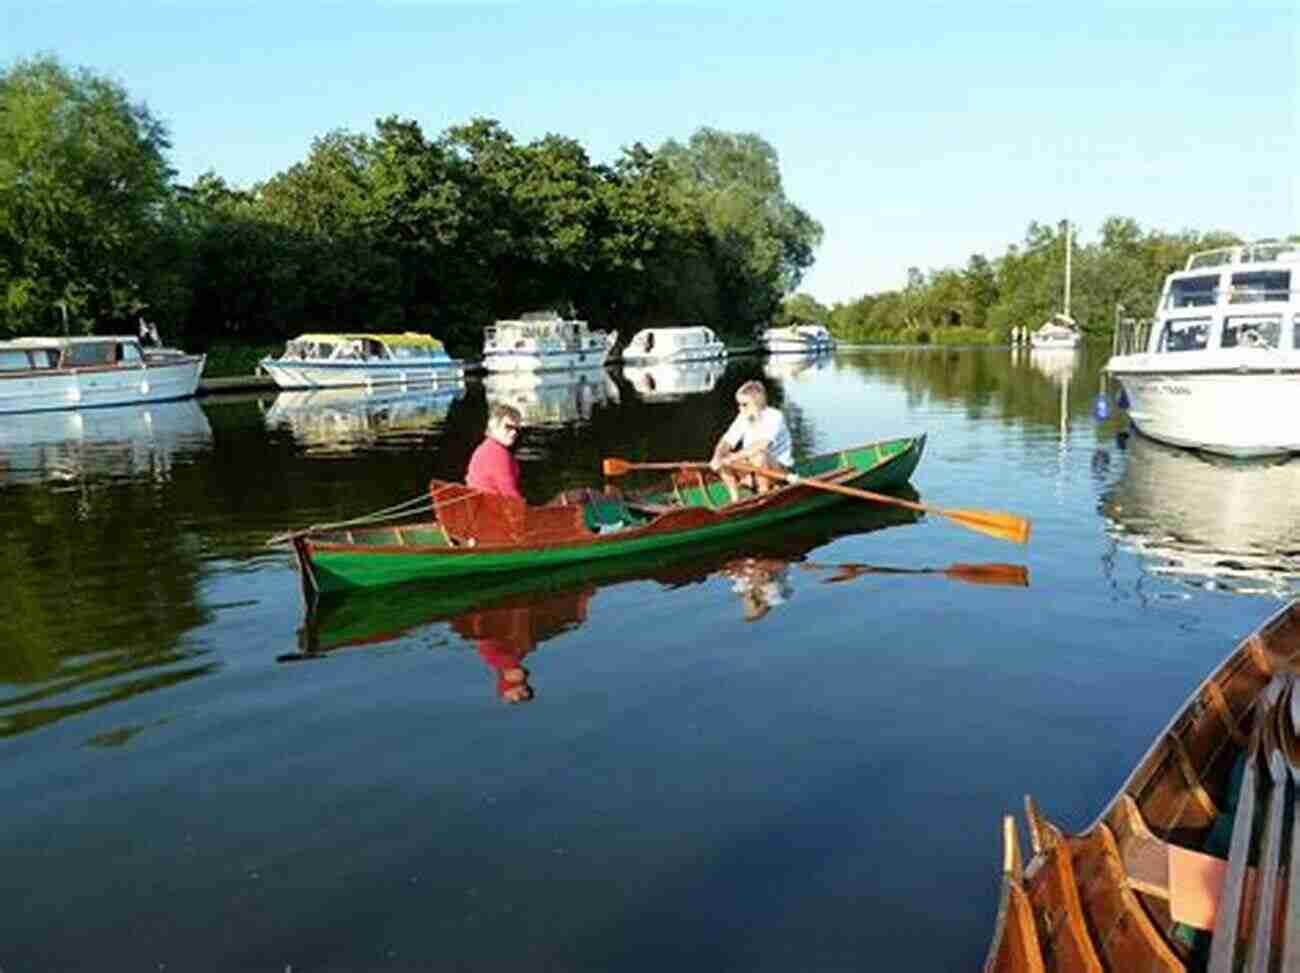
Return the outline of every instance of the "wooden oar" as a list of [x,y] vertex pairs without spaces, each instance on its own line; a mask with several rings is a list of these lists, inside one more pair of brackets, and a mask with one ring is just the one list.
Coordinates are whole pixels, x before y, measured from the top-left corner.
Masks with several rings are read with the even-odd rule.
[[875,566],[855,563],[827,564],[812,562],[799,562],[801,567],[813,570],[834,571],[834,575],[826,579],[827,583],[835,583],[853,579],[864,574],[883,575],[943,575],[952,579],[974,584],[1002,585],[1024,587],[1029,585],[1027,567],[1005,563],[955,563],[945,568],[926,568],[916,569]]
[[[1022,544],[1027,543],[1031,528],[1030,520],[1012,514],[996,511],[961,509],[948,510],[931,507],[889,495],[872,492],[812,478],[794,478],[781,471],[755,467],[735,461],[726,461],[725,465],[740,472],[751,473],[787,483],[794,482],[812,488],[942,516],[970,529],[1001,539]],[[607,458],[602,461],[602,470],[605,476],[619,476],[636,469],[710,469],[709,464],[694,462],[664,463],[634,463],[620,458]]]
[[812,478],[797,477],[775,470],[750,466],[741,462],[730,461],[725,464],[733,469],[788,483],[794,483],[811,488],[903,507],[921,512],[942,516],[970,529],[1001,539],[1022,544],[1027,543],[1031,528],[1030,520],[1011,514],[997,511],[935,508],[899,498]]
[[602,462],[602,472],[605,477],[614,477],[623,475],[634,470],[667,470],[690,469],[710,469],[709,463],[689,462],[659,462],[637,463],[618,458],[605,458]]

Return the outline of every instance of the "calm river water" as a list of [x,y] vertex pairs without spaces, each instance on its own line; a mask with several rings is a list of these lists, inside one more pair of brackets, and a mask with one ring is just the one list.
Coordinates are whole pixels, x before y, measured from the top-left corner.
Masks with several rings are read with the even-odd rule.
[[[521,449],[527,493],[538,503],[565,487],[598,483],[601,457],[702,458],[731,415],[735,387],[765,374],[803,453],[924,430],[931,438],[912,485],[927,505],[1012,510],[1035,523],[1026,549],[948,523],[854,506],[743,544],[600,577],[552,577],[501,600],[461,589],[403,591],[336,603],[308,626],[291,560],[263,542],[281,529],[353,516],[419,494],[430,476],[457,479],[484,426],[485,388],[479,381],[450,393],[247,396],[117,410],[0,419],[0,902],[0,970],[274,970],[977,970],[989,943],[999,893],[1000,819],[1030,792],[1059,824],[1085,827],[1207,671],[1300,584],[1300,463],[1219,464],[1129,436],[1122,418],[1094,419],[1100,354],[1039,356],[1005,349],[848,349],[822,361],[744,359],[683,373],[626,369],[556,377],[540,388],[490,383],[486,394],[520,404],[527,422]],[[535,699],[512,707],[498,697],[493,653],[525,653]],[[973,584],[947,568],[982,561],[1025,565],[1029,586]]]

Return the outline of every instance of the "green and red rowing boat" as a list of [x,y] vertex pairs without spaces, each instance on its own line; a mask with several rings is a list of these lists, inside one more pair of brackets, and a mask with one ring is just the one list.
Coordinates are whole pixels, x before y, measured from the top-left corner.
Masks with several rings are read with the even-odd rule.
[[[798,481],[732,502],[723,484],[707,471],[684,465],[667,482],[636,493],[581,491],[582,495],[535,508],[513,498],[481,493],[463,485],[433,480],[418,512],[405,505],[347,523],[304,529],[272,539],[293,544],[307,596],[428,579],[465,579],[517,571],[548,570],[597,559],[621,557],[740,535],[843,502],[842,496]],[[924,435],[881,441],[819,455],[795,465],[798,479],[883,492],[905,486],[919,461],[926,441]]]

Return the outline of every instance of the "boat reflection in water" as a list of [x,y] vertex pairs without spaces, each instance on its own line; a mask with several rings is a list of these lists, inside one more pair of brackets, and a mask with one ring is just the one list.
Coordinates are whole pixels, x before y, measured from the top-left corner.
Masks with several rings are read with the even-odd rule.
[[603,367],[566,371],[526,371],[489,373],[482,379],[488,402],[507,404],[519,409],[525,426],[560,425],[589,419],[595,406],[620,402],[617,384]]
[[205,413],[194,399],[7,416],[0,423],[0,484],[75,480],[92,477],[167,480],[175,464],[188,462],[192,456],[211,449],[212,431]]
[[662,363],[647,365],[624,365],[623,376],[630,382],[640,398],[647,402],[666,402],[679,400],[690,394],[710,392],[726,369],[725,360],[712,360],[675,363]]
[[440,425],[445,419],[452,404],[464,394],[465,386],[460,382],[442,382],[409,386],[351,387],[279,392],[263,416],[268,430],[287,430],[309,455],[344,454],[371,447],[381,441],[399,442],[412,437],[419,438]]
[[[546,571],[489,576],[473,586],[419,585],[359,591],[321,597],[309,608],[299,634],[300,652],[281,657],[282,662],[310,659],[344,647],[387,641],[442,621],[460,636],[477,642],[480,658],[492,674],[500,697],[511,702],[532,698],[533,686],[523,660],[543,642],[585,623],[599,589],[626,582],[652,580],[670,589],[716,577],[730,579],[744,619],[755,622],[795,596],[791,575],[796,572],[820,582],[842,582],[869,573],[942,573],[967,581],[1026,586],[1025,569],[1011,565],[958,566],[940,571],[879,568],[866,565],[827,565],[806,561],[809,552],[837,538],[913,523],[919,515],[903,508],[863,505],[841,508],[791,522],[751,538],[653,552],[624,559],[600,560]],[[900,495],[913,500],[917,495],[910,488]]]
[[1136,434],[1127,443],[1127,466],[1119,482],[1103,496],[1101,507],[1106,518],[1107,532],[1125,547],[1137,551],[1152,575],[1178,578],[1196,586],[1218,588],[1238,593],[1292,597],[1300,593],[1300,460],[1234,460],[1204,455],[1165,445]]
[[769,356],[764,365],[764,373],[767,378],[779,380],[806,379],[828,368],[834,357],[833,350],[824,350],[813,354],[779,355]]
[[1057,384],[1068,383],[1073,377],[1082,359],[1081,350],[1075,347],[1033,347],[1028,350],[1028,358],[1030,366]]

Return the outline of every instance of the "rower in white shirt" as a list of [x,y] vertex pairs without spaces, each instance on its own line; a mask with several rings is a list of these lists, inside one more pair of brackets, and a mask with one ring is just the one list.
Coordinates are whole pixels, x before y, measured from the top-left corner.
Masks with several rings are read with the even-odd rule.
[[768,406],[765,386],[760,381],[750,380],[737,389],[738,415],[716,444],[710,465],[720,476],[735,501],[740,498],[740,486],[747,486],[763,495],[780,484],[767,478],[750,474],[739,476],[724,465],[728,459],[738,460],[752,466],[788,472],[794,465],[790,433],[782,411]]

